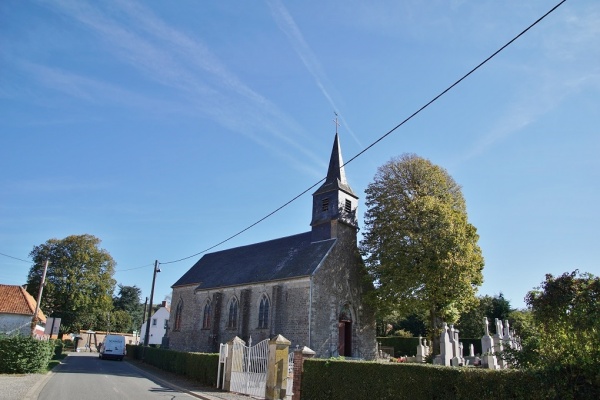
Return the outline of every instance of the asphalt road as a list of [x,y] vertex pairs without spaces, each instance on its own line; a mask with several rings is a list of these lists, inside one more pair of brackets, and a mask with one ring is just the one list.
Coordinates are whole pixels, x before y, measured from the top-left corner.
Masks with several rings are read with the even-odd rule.
[[190,399],[194,397],[170,388],[153,379],[151,375],[145,373],[126,362],[107,360],[100,360],[97,353],[71,353],[62,364],[54,369],[53,373],[41,389],[38,400],[54,400],[59,399],[63,400],[76,399],[96,400],[149,399]]

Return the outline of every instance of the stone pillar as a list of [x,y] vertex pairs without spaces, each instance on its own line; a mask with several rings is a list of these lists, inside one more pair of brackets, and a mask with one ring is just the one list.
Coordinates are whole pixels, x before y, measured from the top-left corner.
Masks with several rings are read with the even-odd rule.
[[306,346],[301,349],[294,351],[294,357],[293,380],[293,393],[292,400],[301,400],[301,388],[303,367],[303,363],[305,359],[312,358],[315,356],[315,352]]
[[281,335],[279,335],[269,341],[269,355],[267,367],[267,377],[265,398],[268,400],[278,400],[285,399],[287,390],[288,368],[288,355],[291,342]]
[[234,364],[233,360],[233,347],[234,343],[240,343],[245,346],[245,342],[237,336],[232,339],[232,340],[228,342],[228,354],[227,361],[225,367],[225,381],[223,387],[224,391],[230,391],[231,385],[231,378],[232,372],[242,372],[240,371],[234,371],[233,368],[237,368],[233,365],[239,366],[243,364],[239,358],[244,356],[239,352],[235,355],[238,359]]

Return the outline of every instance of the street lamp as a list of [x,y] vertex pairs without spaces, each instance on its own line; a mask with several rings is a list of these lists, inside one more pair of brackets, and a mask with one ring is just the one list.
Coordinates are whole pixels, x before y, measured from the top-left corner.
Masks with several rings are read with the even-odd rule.
[[152,310],[153,299],[155,283],[156,278],[156,274],[161,271],[159,267],[159,264],[158,260],[155,260],[153,276],[151,291],[150,301],[150,305],[148,309],[148,313],[147,317],[146,326],[144,345],[144,346],[148,346],[149,344],[149,335],[151,318]]

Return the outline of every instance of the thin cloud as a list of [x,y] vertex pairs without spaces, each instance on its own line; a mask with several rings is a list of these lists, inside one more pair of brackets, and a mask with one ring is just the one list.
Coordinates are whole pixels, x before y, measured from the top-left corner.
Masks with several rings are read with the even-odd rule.
[[568,12],[561,14],[562,18],[552,23],[556,26],[560,24],[561,28],[537,33],[539,39],[543,45],[536,64],[532,64],[530,59],[517,67],[531,76],[521,91],[485,136],[473,146],[463,159],[468,159],[482,155],[496,144],[520,132],[529,125],[534,123],[556,109],[570,98],[586,90],[600,90],[600,69],[594,61],[581,63],[581,59],[600,60],[600,49],[597,45],[600,41],[600,28],[597,23],[600,16],[600,7],[591,4],[584,18],[577,18]]
[[[110,12],[101,10],[101,5],[80,2],[63,1],[51,4],[95,33],[109,44],[109,49],[116,53],[118,57],[143,73],[145,77],[186,97],[189,104],[194,105],[194,112],[215,120],[223,126],[247,137],[300,169],[305,170],[307,158],[318,165],[322,160],[295,138],[303,138],[306,134],[298,124],[269,101],[237,78],[209,49],[201,40],[189,36],[168,25],[149,10],[137,3],[123,1],[117,2]],[[312,170],[315,176],[321,176],[317,168]],[[291,149],[297,150],[300,154],[291,153]]]
[[[301,32],[290,14],[282,3],[278,0],[269,0],[268,3],[275,21],[280,29],[286,34],[292,46],[315,81],[317,86],[335,112],[337,112],[338,108],[326,87],[331,85],[327,84],[329,81],[320,63],[314,53],[306,42]],[[354,133],[346,123],[342,115],[340,115],[342,122],[358,145],[362,147],[360,142]]]

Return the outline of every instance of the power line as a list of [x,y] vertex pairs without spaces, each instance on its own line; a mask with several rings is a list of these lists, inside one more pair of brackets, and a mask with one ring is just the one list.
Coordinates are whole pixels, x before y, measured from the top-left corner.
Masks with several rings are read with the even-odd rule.
[[[339,168],[341,168],[353,161],[363,154],[428,107],[468,77],[493,58],[523,35],[553,12],[567,0],[563,0],[560,2],[496,51],[480,63],[421,107],[401,122],[350,159]],[[189,256],[179,259],[167,262],[162,262],[159,264],[170,264],[186,260],[204,253],[227,242],[243,233],[271,216],[287,206],[302,196],[316,186],[325,180],[325,177],[307,189],[284,204],[257,221],[226,239],[204,250]]]
[[0,253],[1,256],[3,256],[20,261],[28,263],[30,263],[33,261],[29,260],[25,260],[15,257],[11,256],[6,254]]
[[147,267],[155,265],[153,264],[155,263],[151,263],[149,264],[148,264],[138,267],[126,269],[123,269],[115,270],[115,272],[121,272],[135,270],[143,268],[147,268]]

